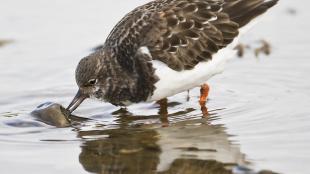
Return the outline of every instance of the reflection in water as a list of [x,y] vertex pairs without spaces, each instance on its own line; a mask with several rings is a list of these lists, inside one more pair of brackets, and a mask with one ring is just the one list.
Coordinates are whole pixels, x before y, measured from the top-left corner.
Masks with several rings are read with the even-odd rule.
[[[195,174],[210,173],[214,174],[219,173],[232,173],[232,168],[239,165],[246,165],[245,159],[238,146],[233,145],[229,140],[229,135],[226,134],[225,129],[222,125],[211,125],[208,119],[204,118],[198,118],[174,123],[168,127],[163,128],[159,127],[151,127],[144,125],[131,124],[138,119],[144,119],[148,116],[133,119],[126,110],[120,110],[113,113],[118,115],[119,126],[117,129],[78,131],[78,137],[84,139],[79,157],[80,162],[86,171],[93,173],[108,174],[117,173],[139,174],[158,173],[165,174],[186,173]],[[160,108],[160,113],[169,115]],[[158,116],[162,121],[163,116]],[[187,108],[184,112],[191,110]],[[206,109],[202,112],[206,113]],[[182,114],[178,116],[182,117]]]
[[225,167],[229,165],[225,165],[225,164],[215,161],[211,160],[188,159],[178,159],[174,161],[171,166],[168,170],[163,172],[158,172],[161,174],[174,174],[178,173],[187,174],[230,174],[233,172]]
[[[214,159],[224,164],[233,161],[242,165],[243,156],[239,149],[229,142],[229,137],[225,131],[237,136],[231,138],[241,144],[242,150],[252,162],[250,167],[256,170],[266,168],[285,173],[309,174],[310,168],[309,164],[310,158],[310,112],[309,108],[310,98],[310,58],[310,35],[309,10],[310,0],[293,1],[281,0],[278,6],[271,11],[265,18],[242,38],[241,42],[253,45],[252,50],[246,50],[244,59],[231,61],[224,74],[211,79],[211,99],[208,106],[212,109],[227,108],[216,112],[221,119],[213,120],[214,112],[210,111],[210,119],[201,119],[201,113],[196,109],[199,89],[192,91],[188,97],[185,93],[172,97],[172,100],[183,104],[168,108],[170,114],[168,118],[170,127],[161,128],[157,109],[140,106],[133,106],[128,108],[136,116],[123,116],[119,113],[115,113],[118,118],[110,114],[116,109],[110,105],[88,101],[80,109],[78,113],[87,118],[92,115],[89,120],[81,121],[81,129],[102,129],[96,137],[94,133],[84,131],[82,158],[96,151],[95,147],[102,149],[98,144],[106,145],[110,143],[115,150],[118,144],[116,136],[111,142],[109,129],[114,129],[114,136],[119,135],[118,130],[129,138],[123,143],[133,144],[135,141],[137,146],[141,131],[149,135],[156,134],[154,142],[162,151],[152,154],[158,158],[155,171],[175,173],[176,168],[186,171],[181,165],[196,167],[199,160],[205,162]],[[74,78],[74,69],[81,56],[89,54],[88,49],[103,41],[117,21],[129,11],[148,0],[139,0],[125,1],[121,0],[87,1],[83,0],[47,1],[41,3],[37,0],[22,1],[18,0],[2,0],[0,5],[1,39],[13,39],[13,43],[0,47],[0,76],[1,80],[0,91],[0,173],[29,173],[33,174],[76,173],[83,173],[78,157],[81,152],[81,141],[71,127],[60,129],[49,126],[30,117],[29,113],[39,104],[45,101],[52,101],[67,105],[76,89]],[[268,59],[263,54],[256,60],[252,52],[259,44],[254,41],[265,37],[273,45],[272,54]],[[133,156],[141,149],[128,149],[122,144],[123,153]],[[104,157],[99,154],[92,160],[99,169],[90,168],[98,172],[103,162],[97,161]],[[108,150],[101,150],[102,154],[109,154]],[[137,115],[153,115],[155,116],[137,117]],[[131,165],[141,163],[131,161]],[[225,124],[225,126],[215,125],[210,124]],[[213,141],[216,148],[211,146]],[[220,137],[218,141],[213,137]],[[217,152],[210,150],[215,148]],[[81,159],[82,164],[87,166]],[[109,14],[108,19],[105,13]]]
[[[35,136],[42,142],[49,144],[53,142],[66,143],[82,142],[69,148],[80,146],[81,150],[78,160],[85,170],[91,173],[106,174],[141,174],[155,173],[162,174],[170,174],[179,173],[183,174],[224,173],[236,173],[235,171],[241,172],[248,174],[247,170],[254,173],[246,168],[249,164],[245,159],[245,155],[240,152],[239,146],[235,145],[229,140],[231,136],[226,133],[226,128],[222,125],[213,125],[211,120],[218,119],[214,111],[209,113],[206,107],[202,107],[201,111],[191,108],[187,108],[168,115],[167,108],[158,108],[159,115],[151,115],[137,116],[129,112],[125,109],[118,110],[112,113],[116,118],[113,126],[109,125],[99,124],[94,119],[75,121],[81,123],[73,125],[74,129],[66,129],[75,137],[77,132],[77,138],[64,138],[62,133],[59,139],[53,137],[51,131],[55,130],[55,134],[59,135],[58,129],[52,129],[48,131],[44,129],[44,123],[40,124]],[[33,129],[34,125],[28,123],[39,123],[34,121],[21,120],[18,124],[10,124],[18,121],[12,118],[8,118],[11,122],[3,122],[8,126],[16,128],[24,128],[27,122],[26,128]],[[23,137],[22,141],[28,141],[29,137],[33,139],[33,132],[23,132],[10,135]],[[161,120],[165,123],[154,122],[149,125],[149,119],[154,120]],[[179,103],[167,103],[167,106],[177,106]],[[192,115],[191,119],[186,119],[187,115]],[[72,155],[76,156],[77,152]]]
[[107,135],[109,138],[101,139],[87,140],[81,147],[82,151],[79,157],[81,163],[86,170],[93,173],[107,173],[111,174],[118,173],[127,173],[131,174],[146,173],[153,173],[156,171],[156,167],[159,162],[160,147],[156,143],[158,139],[158,135],[156,131],[152,130],[134,129],[114,129],[116,130],[93,131],[83,132],[79,132],[79,136],[83,137],[85,136],[89,137]]

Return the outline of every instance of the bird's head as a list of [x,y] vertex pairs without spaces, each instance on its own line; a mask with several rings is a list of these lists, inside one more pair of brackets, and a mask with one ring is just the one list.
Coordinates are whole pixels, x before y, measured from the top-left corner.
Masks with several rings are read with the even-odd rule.
[[75,76],[77,84],[79,88],[79,89],[76,95],[70,104],[67,108],[70,112],[71,114],[85,99],[90,98],[96,98],[101,99],[103,98],[104,86],[105,78],[103,73],[100,73],[104,67],[102,61],[104,57],[104,53],[94,53],[82,59],[79,63],[76,69]]

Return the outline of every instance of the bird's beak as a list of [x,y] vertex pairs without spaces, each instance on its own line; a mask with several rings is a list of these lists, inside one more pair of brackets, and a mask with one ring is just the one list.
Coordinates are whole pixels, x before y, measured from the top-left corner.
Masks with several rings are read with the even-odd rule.
[[81,92],[83,91],[79,90],[78,91],[74,98],[67,108],[67,110],[71,113],[87,98],[90,96]]

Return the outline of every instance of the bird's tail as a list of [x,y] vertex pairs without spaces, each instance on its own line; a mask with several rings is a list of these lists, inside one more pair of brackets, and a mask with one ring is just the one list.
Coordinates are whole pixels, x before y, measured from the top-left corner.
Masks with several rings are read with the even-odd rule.
[[224,6],[223,11],[227,13],[234,22],[238,23],[240,28],[244,26],[250,22],[250,21],[264,13],[270,8],[277,4],[278,0],[230,0],[226,0],[226,5]]

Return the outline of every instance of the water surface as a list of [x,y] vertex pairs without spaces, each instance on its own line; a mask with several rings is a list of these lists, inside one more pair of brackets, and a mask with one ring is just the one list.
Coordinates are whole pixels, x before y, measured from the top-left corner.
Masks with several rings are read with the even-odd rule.
[[209,81],[211,87],[210,98],[207,104],[208,112],[202,111],[198,104],[199,89],[192,90],[190,94],[182,93],[169,98],[168,121],[169,127],[161,127],[167,123],[157,105],[153,103],[135,105],[123,110],[108,104],[88,100],[77,110],[76,115],[91,118],[72,127],[59,129],[36,120],[28,114],[42,102],[50,101],[68,105],[77,89],[74,78],[74,69],[80,59],[90,53],[91,48],[102,43],[112,28],[122,16],[135,7],[148,1],[145,0],[132,0],[128,3],[121,0],[105,1],[95,0],[91,1],[73,0],[42,1],[34,0],[23,1],[11,0],[2,0],[0,7],[0,39],[14,41],[0,47],[0,157],[1,173],[136,173],[230,173],[244,172],[248,169],[255,171],[267,170],[282,173],[306,174],[310,169],[310,94],[310,34],[309,13],[307,8],[310,4],[305,0],[292,1],[284,0],[258,23],[241,41],[255,47],[259,45],[258,40],[265,39],[272,44],[272,53],[269,57],[262,55],[258,59],[248,50],[243,59],[235,59],[230,63],[225,72]]

